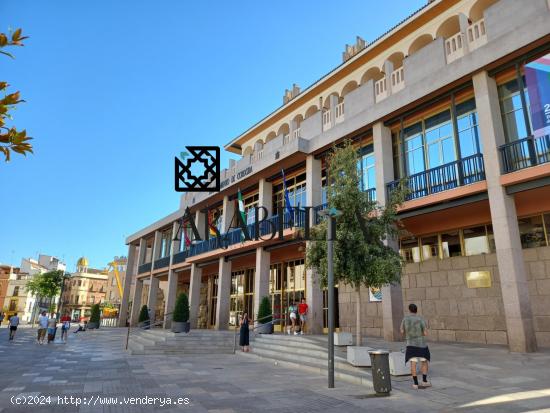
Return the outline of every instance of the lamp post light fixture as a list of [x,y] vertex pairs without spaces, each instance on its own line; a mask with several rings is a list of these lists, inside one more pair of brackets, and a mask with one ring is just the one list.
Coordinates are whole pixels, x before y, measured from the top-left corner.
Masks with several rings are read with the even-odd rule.
[[334,293],[334,260],[333,256],[334,248],[333,244],[336,237],[336,218],[343,213],[335,208],[329,208],[318,212],[320,216],[328,217],[327,240],[327,257],[328,275],[327,290],[328,296],[328,388],[334,388],[334,306],[335,302]]

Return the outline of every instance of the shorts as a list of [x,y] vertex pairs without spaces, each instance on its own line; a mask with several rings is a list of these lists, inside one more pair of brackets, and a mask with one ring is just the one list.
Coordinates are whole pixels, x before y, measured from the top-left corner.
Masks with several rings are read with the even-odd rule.
[[56,330],[56,328],[55,327],[51,328],[53,327],[48,327],[47,331],[49,335],[54,335]]
[[17,330],[17,326],[10,326],[10,331],[16,331]]
[[300,319],[302,322],[306,322],[307,320],[307,315],[305,314],[300,314]]
[[42,339],[42,337],[43,339],[46,333],[46,328],[39,328],[38,331],[38,340]]
[[296,313],[292,312],[291,314],[290,312],[290,318],[292,319],[296,319]]

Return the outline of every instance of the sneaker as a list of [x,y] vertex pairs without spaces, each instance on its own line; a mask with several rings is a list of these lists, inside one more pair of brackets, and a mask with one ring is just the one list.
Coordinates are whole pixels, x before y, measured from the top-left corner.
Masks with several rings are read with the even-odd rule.
[[299,334],[296,332],[294,332],[295,337],[297,335]]
[[421,387],[431,387],[431,382],[427,381],[422,381],[421,383]]
[[302,331],[299,333],[302,335],[304,335],[304,332]]
[[412,386],[413,389],[418,390],[419,388],[419,386],[413,383]]

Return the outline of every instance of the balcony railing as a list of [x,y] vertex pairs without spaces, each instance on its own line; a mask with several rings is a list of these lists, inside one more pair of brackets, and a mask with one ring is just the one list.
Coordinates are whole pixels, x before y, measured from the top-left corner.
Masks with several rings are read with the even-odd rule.
[[502,145],[499,149],[501,153],[503,173],[508,173],[513,172],[530,167],[550,162],[550,135],[546,135],[539,137],[529,137]]
[[157,269],[165,267],[168,267],[170,262],[170,257],[168,256],[156,260],[154,264],[154,268]]
[[445,50],[447,58],[447,62],[448,64],[464,56],[464,43],[463,34],[460,32],[445,40]]
[[296,139],[300,137],[301,135],[300,136],[301,131],[300,128],[298,128],[293,131],[293,138]]
[[383,77],[383,78],[375,82],[375,92],[376,102],[378,102],[384,99],[388,96],[387,84],[386,77]]
[[340,102],[335,108],[335,122],[338,123],[343,122],[344,120],[344,102]]
[[392,93],[395,93],[401,90],[405,87],[404,78],[404,71],[403,67],[400,67],[392,72],[391,77]]
[[331,123],[331,111],[329,110],[325,110],[322,115],[322,120],[323,130],[327,130],[331,128],[332,124]]
[[138,268],[138,274],[143,274],[141,273],[149,272],[151,269],[151,262],[150,262],[142,264]]
[[173,255],[173,264],[178,264],[184,262],[187,257],[187,250],[179,252]]
[[481,19],[469,26],[467,34],[468,34],[469,50],[471,51],[476,49],[487,43],[487,36],[485,28],[485,24],[484,19]]
[[[410,192],[407,195],[406,200],[410,200],[415,199],[461,186],[485,180],[485,172],[482,154],[477,154],[444,165],[421,172],[410,176],[406,178],[405,183]],[[388,195],[399,186],[400,181],[398,180],[387,184]]]

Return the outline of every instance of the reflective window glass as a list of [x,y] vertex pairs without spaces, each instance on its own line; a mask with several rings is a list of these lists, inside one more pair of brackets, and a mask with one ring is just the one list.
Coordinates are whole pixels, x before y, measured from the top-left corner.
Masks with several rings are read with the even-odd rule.
[[489,253],[489,247],[486,230],[485,226],[481,226],[477,227],[469,228],[463,230],[464,242],[465,254],[466,256],[483,254],[484,253]]
[[462,249],[461,247],[459,231],[453,231],[441,234],[441,239],[442,257],[445,258],[457,256],[462,256]]
[[402,256],[406,262],[420,262],[421,260],[420,253],[420,249],[418,245],[418,239],[413,237],[408,238],[401,239],[401,245],[400,252]]
[[424,260],[428,260],[436,258],[439,256],[438,238],[437,234],[432,236],[423,237],[421,238],[422,258]]
[[521,243],[523,248],[530,248],[537,247],[546,246],[546,242],[543,224],[543,220],[542,215],[538,215],[531,217],[518,219],[518,223],[520,234]]

